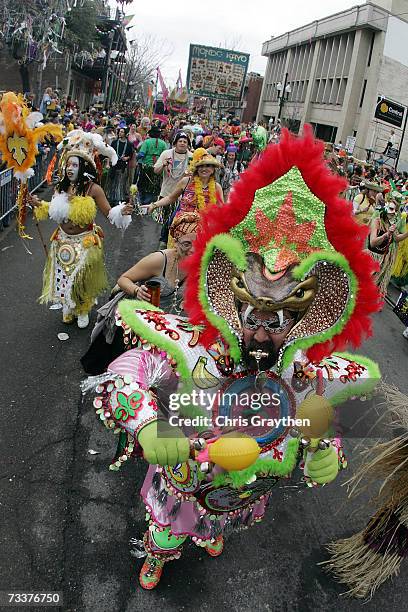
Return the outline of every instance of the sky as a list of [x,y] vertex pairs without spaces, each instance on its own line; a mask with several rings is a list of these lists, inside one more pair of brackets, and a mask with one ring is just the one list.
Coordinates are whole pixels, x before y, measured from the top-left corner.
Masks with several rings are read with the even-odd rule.
[[172,2],[168,0],[153,0],[147,1],[135,0],[130,4],[124,6],[126,15],[135,14],[134,18],[129,25],[135,26],[129,31],[129,40],[145,35],[154,35],[166,51],[171,50],[171,54],[161,64],[160,68],[166,82],[171,85],[175,85],[180,67],[185,84],[190,43],[212,46],[220,46],[251,54],[249,70],[264,74],[267,59],[261,56],[262,43],[271,38],[321,18],[360,4],[364,4],[364,0],[266,0],[207,0],[203,2],[178,0]]

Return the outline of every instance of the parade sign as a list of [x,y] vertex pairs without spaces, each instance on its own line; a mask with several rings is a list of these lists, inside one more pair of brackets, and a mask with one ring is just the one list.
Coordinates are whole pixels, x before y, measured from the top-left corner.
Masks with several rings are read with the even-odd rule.
[[396,127],[401,127],[403,122],[404,114],[406,107],[382,97],[378,97],[375,113],[375,118],[379,119],[387,123]]
[[356,137],[351,136],[347,136],[345,148],[347,152],[349,155],[353,155],[356,142]]
[[240,100],[241,98],[249,63],[249,54],[224,49],[191,44],[190,50],[187,79],[187,85],[190,94],[197,96],[234,101]]

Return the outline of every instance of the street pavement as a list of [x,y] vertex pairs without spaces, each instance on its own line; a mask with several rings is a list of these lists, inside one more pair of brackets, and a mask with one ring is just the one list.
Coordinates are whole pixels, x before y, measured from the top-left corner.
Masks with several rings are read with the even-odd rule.
[[[145,511],[138,494],[147,467],[142,460],[127,463],[118,473],[107,470],[117,442],[96,418],[90,400],[83,401],[78,386],[83,375],[78,358],[86,351],[90,331],[61,324],[61,311],[38,305],[44,254],[32,222],[27,226],[34,239],[26,242],[31,255],[12,229],[0,235],[2,382],[2,424],[0,432],[0,590],[63,591],[65,611],[98,612],[165,611],[284,611],[307,612],[312,611],[405,610],[407,596],[408,564],[402,566],[401,576],[382,587],[368,604],[339,596],[343,590],[316,563],[327,558],[325,544],[364,526],[369,514],[359,499],[348,502],[344,484],[357,460],[357,451],[349,454],[349,467],[334,484],[320,489],[276,488],[264,523],[228,537],[223,555],[215,560],[193,545],[186,545],[182,560],[167,564],[159,587],[151,593],[140,589],[137,578],[142,561],[130,557],[128,539],[143,535]],[[386,380],[408,393],[407,369],[408,343],[402,336],[403,327],[388,305],[374,318],[375,335],[358,351],[378,361]],[[149,218],[137,216],[124,237],[103,219],[99,220],[106,234],[106,260],[113,286],[118,275],[158,244],[158,226]],[[348,410],[363,414],[371,403],[349,402]],[[47,241],[53,227],[51,222],[41,225]],[[57,337],[58,332],[68,332],[69,339],[61,342]],[[356,440],[346,442],[349,448],[356,446]]]

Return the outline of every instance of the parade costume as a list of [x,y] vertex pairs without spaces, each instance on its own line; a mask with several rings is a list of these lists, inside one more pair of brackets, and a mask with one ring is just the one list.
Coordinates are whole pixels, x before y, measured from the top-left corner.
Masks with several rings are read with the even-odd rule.
[[[90,174],[85,195],[70,195],[65,191],[55,192],[50,202],[43,201],[33,210],[37,222],[49,217],[59,225],[50,238],[51,243],[43,275],[43,289],[40,298],[41,303],[57,303],[63,305],[63,318],[65,322],[71,322],[74,316],[80,317],[88,314],[94,304],[97,297],[106,289],[108,282],[104,263],[103,244],[103,231],[95,222],[97,211],[96,201],[88,194],[93,184]],[[68,160],[73,157],[84,160],[96,172],[96,155],[100,154],[109,158],[113,165],[118,161],[115,151],[103,142],[101,136],[84,132],[80,130],[74,130],[60,143],[61,157],[59,167],[60,177],[64,177]],[[110,210],[108,218],[112,224],[122,229],[126,228],[130,222],[130,216],[122,216],[123,205]],[[76,234],[67,234],[60,225],[68,222],[83,228],[83,232]],[[74,191],[78,183],[74,183]]]
[[[408,240],[404,240],[398,244],[398,248],[396,257],[394,265],[392,271],[392,279],[395,284],[399,287],[403,287],[408,285]],[[404,211],[401,215],[401,226],[402,232],[407,231],[407,213]]]
[[6,163],[7,168],[13,169],[14,175],[19,182],[19,188],[17,196],[17,229],[21,238],[32,239],[25,231],[25,224],[27,212],[28,190],[28,179],[34,175],[34,166],[39,150],[39,144],[48,137],[53,137],[58,143],[62,138],[62,127],[57,125],[42,123],[43,115],[38,112],[31,112],[21,94],[17,96],[13,91],[2,94],[0,105],[0,151],[2,162]]
[[[369,247],[372,252],[373,259],[379,263],[379,269],[375,274],[375,281],[382,295],[386,295],[389,282],[393,273],[394,265],[396,261],[399,245],[396,241],[393,235],[388,242],[380,247],[378,247],[374,250],[371,246]],[[386,233],[391,222],[387,222],[379,211],[375,211],[371,223],[378,223],[377,234],[379,236]],[[395,219],[396,231],[401,234],[405,232],[405,221],[400,215]]]
[[[116,324],[124,331],[124,353],[111,363],[105,374],[85,380],[82,391],[97,388],[93,406],[106,427],[122,434],[111,469],[117,470],[131,454],[142,451],[150,465],[141,493],[150,525],[142,543],[147,557],[140,574],[140,585],[147,590],[157,585],[165,562],[179,557],[187,536],[214,557],[222,552],[224,534],[262,520],[273,487],[283,478],[296,477],[311,487],[331,482],[346,463],[333,423],[334,408],[349,397],[366,394],[380,378],[377,366],[365,357],[335,351],[343,350],[348,343],[358,347],[364,335],[371,333],[370,315],[378,309],[378,293],[372,281],[373,262],[363,248],[367,231],[352,220],[351,210],[335,194],[340,192],[344,181],[330,174],[322,159],[323,145],[315,141],[310,127],[302,139],[283,131],[282,143],[271,146],[241,176],[223,209],[209,207],[203,214],[202,225],[186,268],[188,273],[185,306],[190,319],[169,315],[142,302],[125,300],[118,307]],[[192,396],[192,390],[205,392],[202,400],[179,408],[178,415],[199,419],[183,431],[193,442],[190,460],[185,436],[171,437],[165,418],[174,412],[172,393],[186,391]],[[286,334],[272,364],[262,368],[262,350],[250,361],[246,336],[250,329],[267,329],[271,336]],[[286,422],[257,425],[253,420],[254,413],[265,416],[311,418],[311,427],[293,431]],[[254,400],[254,389],[268,392],[269,404],[262,408],[242,403],[246,392]],[[272,406],[270,399],[272,390],[279,396],[278,406]],[[202,431],[207,443],[205,450],[197,436]],[[239,398],[232,403],[225,398],[234,392]],[[207,393],[216,394],[211,410]],[[231,428],[224,420],[239,417]],[[222,435],[233,428],[240,433]],[[258,319],[261,313],[270,318]]]

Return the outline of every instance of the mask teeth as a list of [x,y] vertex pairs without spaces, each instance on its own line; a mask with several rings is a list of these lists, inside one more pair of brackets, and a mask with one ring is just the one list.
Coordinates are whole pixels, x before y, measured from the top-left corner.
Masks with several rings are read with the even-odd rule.
[[284,318],[283,309],[279,309],[281,310],[276,311],[277,316],[278,314],[279,320],[279,326],[282,327],[283,325]]
[[250,304],[249,304],[243,316],[243,323],[245,324],[247,320],[248,317],[254,309],[254,306]]

